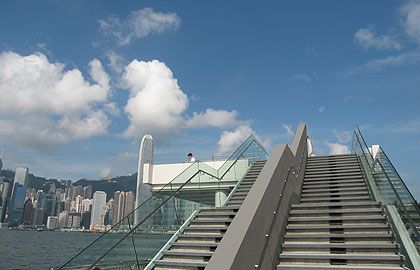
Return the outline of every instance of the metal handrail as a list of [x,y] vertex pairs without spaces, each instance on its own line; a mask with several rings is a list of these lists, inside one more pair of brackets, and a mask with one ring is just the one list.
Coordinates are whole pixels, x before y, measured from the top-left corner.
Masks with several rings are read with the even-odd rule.
[[[402,209],[408,220],[407,220],[409,225],[412,229],[413,233],[415,234],[418,239],[420,239],[420,234],[410,216],[399,194],[391,180],[388,174],[385,170],[381,162],[377,159],[373,159],[373,155],[369,152],[372,158],[373,163],[371,167],[370,163],[366,160],[370,168],[372,175],[375,168],[376,163],[380,166],[380,169],[385,176],[389,185],[391,186],[391,188],[396,196],[397,200],[397,203],[401,205]],[[356,131],[355,130],[355,135],[358,141],[361,148],[363,147],[360,141],[360,139],[363,141],[367,149],[366,141],[365,143],[363,136],[357,126],[356,128],[359,133],[358,135]],[[362,148],[363,154],[367,160],[365,153]],[[389,162],[391,165],[393,164]],[[403,182],[402,179],[401,182]]]
[[[115,244],[104,254],[97,260],[88,269],[92,268],[95,264],[101,260],[111,251],[123,241],[131,234],[151,216],[159,209],[170,199],[176,194],[199,173],[203,173],[213,177],[217,179],[217,180],[221,180],[226,174],[236,163],[244,152],[254,143],[266,154],[267,153],[263,146],[258,142],[254,136],[250,135],[244,142],[245,144],[251,137],[252,139],[245,148],[241,152],[231,165],[226,170],[221,176],[215,175],[203,170],[198,169],[188,180],[181,184],[173,194],[166,199],[157,207],[153,210],[142,220],[128,232]],[[125,219],[127,217],[132,214],[141,207],[158,194],[162,192],[168,186],[172,187],[172,182],[185,171],[187,170],[196,163],[201,161],[195,161],[176,177],[170,182],[164,185],[161,189],[151,196],[135,209],[124,217],[121,220],[83,249],[80,251],[63,265],[58,270],[62,269],[73,260],[106,235],[113,229],[121,224]],[[243,145],[242,145],[230,156],[233,156]],[[222,165],[220,168],[224,167]],[[228,159],[224,164],[229,160]]]
[[402,179],[398,172],[395,168],[394,166],[386,154],[384,150],[380,146],[381,151],[385,157],[388,162],[388,164],[390,164],[393,170],[401,181],[400,181],[403,185],[405,189],[410,196],[412,200],[414,203],[416,209],[419,215],[420,215],[420,209],[414,197],[408,188],[405,183]]

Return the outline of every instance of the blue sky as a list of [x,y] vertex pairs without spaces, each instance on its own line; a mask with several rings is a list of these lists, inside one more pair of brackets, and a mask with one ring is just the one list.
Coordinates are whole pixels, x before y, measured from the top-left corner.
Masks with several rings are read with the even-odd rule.
[[357,123],[362,129],[369,144],[381,144],[416,195],[420,198],[420,189],[416,185],[420,176],[417,156],[420,149],[420,3],[416,1],[231,1],[227,2],[167,1],[1,1],[0,7],[0,144],[6,147],[4,162],[7,168],[26,164],[34,174],[56,178],[97,178],[101,175],[118,175],[134,172],[138,140],[143,133],[150,131],[156,140],[156,162],[183,161],[189,151],[201,156],[227,153],[249,133],[256,134],[269,149],[280,143],[289,143],[292,133],[300,122],[306,122],[317,154],[344,152],[350,148],[349,136]]

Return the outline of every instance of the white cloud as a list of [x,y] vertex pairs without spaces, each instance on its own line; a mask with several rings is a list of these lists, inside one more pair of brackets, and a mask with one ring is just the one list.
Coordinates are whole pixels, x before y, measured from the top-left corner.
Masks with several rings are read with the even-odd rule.
[[95,59],[89,63],[89,73],[92,83],[84,77],[79,69],[66,70],[64,63],[50,63],[46,56],[40,53],[24,56],[11,52],[2,52],[0,56],[0,139],[11,141],[35,148],[43,149],[50,148],[74,139],[87,138],[92,136],[106,134],[108,123],[108,118],[99,108],[107,99],[110,93],[109,78],[105,72],[99,60]]
[[204,112],[199,113],[195,112],[191,118],[186,121],[186,127],[216,127],[220,128],[227,127],[231,127],[238,124],[239,122],[238,118],[239,116],[238,112],[234,110],[230,111],[222,110],[216,110],[209,108]]
[[216,154],[221,155],[227,154],[233,151],[241,144],[251,135],[253,135],[266,149],[270,149],[271,143],[269,140],[265,140],[260,137],[249,125],[243,125],[238,127],[232,131],[223,131],[218,142],[218,148]]
[[318,74],[314,72],[310,74],[305,73],[301,73],[295,74],[291,76],[290,80],[294,81],[298,81],[309,82],[313,80],[318,78]]
[[400,10],[402,15],[404,16],[403,21],[404,19],[404,25],[405,31],[410,38],[415,42],[419,44],[420,44],[420,1],[407,1],[409,2],[402,6]]
[[298,73],[300,74],[296,74],[292,75],[291,80],[296,81],[303,81],[307,82],[311,81],[311,78],[308,74],[304,73]]
[[412,64],[420,62],[420,52],[415,51],[413,52],[407,52],[401,53],[395,56],[388,56],[384,58],[375,59],[367,62],[361,65],[352,67],[348,70],[340,75],[341,77],[345,78],[353,76],[358,74],[375,73],[383,71],[390,68],[401,66],[409,64]]
[[114,116],[120,116],[121,112],[116,103],[115,102],[112,102],[104,104],[104,109],[110,114]]
[[103,167],[99,173],[100,178],[101,176],[101,179],[110,179],[112,176],[111,172],[111,168],[107,167],[104,168]]
[[337,130],[333,130],[333,132],[336,138],[338,143],[345,144],[350,143],[352,140],[353,136],[352,132],[346,131]]
[[355,44],[364,48],[364,49],[368,49],[373,48],[381,50],[388,50],[392,49],[394,50],[398,50],[402,49],[402,44],[395,38],[389,35],[380,35],[376,34],[372,28],[360,28],[354,35],[354,40]]
[[350,153],[350,149],[349,149],[348,145],[338,143],[334,143],[326,142],[326,144],[329,149],[329,154],[332,155],[346,154]]
[[288,137],[292,137],[294,134],[293,129],[292,131],[292,126],[288,124],[283,124],[282,126],[285,131],[285,135]]
[[149,132],[155,136],[179,131],[183,126],[185,120],[182,115],[187,108],[189,99],[179,86],[177,81],[173,76],[172,71],[162,62],[155,60],[148,62],[133,60],[125,69],[123,80],[124,86],[130,90],[130,96],[125,109],[129,117],[130,124],[127,130],[124,131],[124,137],[137,139],[146,132]]
[[107,59],[108,57],[108,62],[107,66],[115,73],[119,74],[122,73],[123,70],[126,62],[124,58],[118,54],[113,51],[108,51],[106,54]]
[[133,40],[147,37],[149,35],[155,33],[159,34],[168,31],[175,31],[181,26],[181,20],[176,13],[169,13],[157,12],[148,7],[136,11],[132,11],[127,18],[122,20],[117,16],[113,15],[99,21],[100,29],[104,35],[110,37],[116,41],[118,45],[122,46],[127,45]]
[[322,113],[327,109],[323,106],[322,106],[318,108],[318,111]]

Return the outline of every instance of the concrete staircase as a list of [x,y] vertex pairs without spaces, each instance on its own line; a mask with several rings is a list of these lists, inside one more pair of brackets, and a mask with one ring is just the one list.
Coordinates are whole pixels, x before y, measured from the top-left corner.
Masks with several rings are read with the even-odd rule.
[[225,206],[206,209],[201,209],[195,217],[186,228],[171,245],[167,251],[163,252],[163,256],[158,260],[154,262],[156,270],[161,269],[204,269],[213,254],[239,209],[241,205],[262,169],[266,161],[258,161],[252,165],[231,197]]
[[404,256],[399,254],[399,247],[395,242],[390,227],[380,204],[371,200],[356,155],[338,155],[334,156],[308,157],[300,204],[291,206],[286,232],[279,257],[278,270],[306,270],[313,269],[324,270],[331,269],[364,270],[391,270],[404,269]]

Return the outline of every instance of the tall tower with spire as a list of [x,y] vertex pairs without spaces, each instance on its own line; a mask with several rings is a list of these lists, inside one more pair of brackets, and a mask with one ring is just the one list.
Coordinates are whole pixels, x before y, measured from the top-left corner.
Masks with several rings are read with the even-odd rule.
[[[145,173],[150,177],[152,173],[153,166],[153,158],[154,148],[153,137],[149,134],[145,134],[142,139],[140,146],[139,153],[137,181],[136,196],[135,205],[135,209],[137,209],[145,199],[145,198],[149,192],[148,188],[143,182]],[[141,218],[140,211],[136,211],[134,217],[134,224],[138,224]]]

